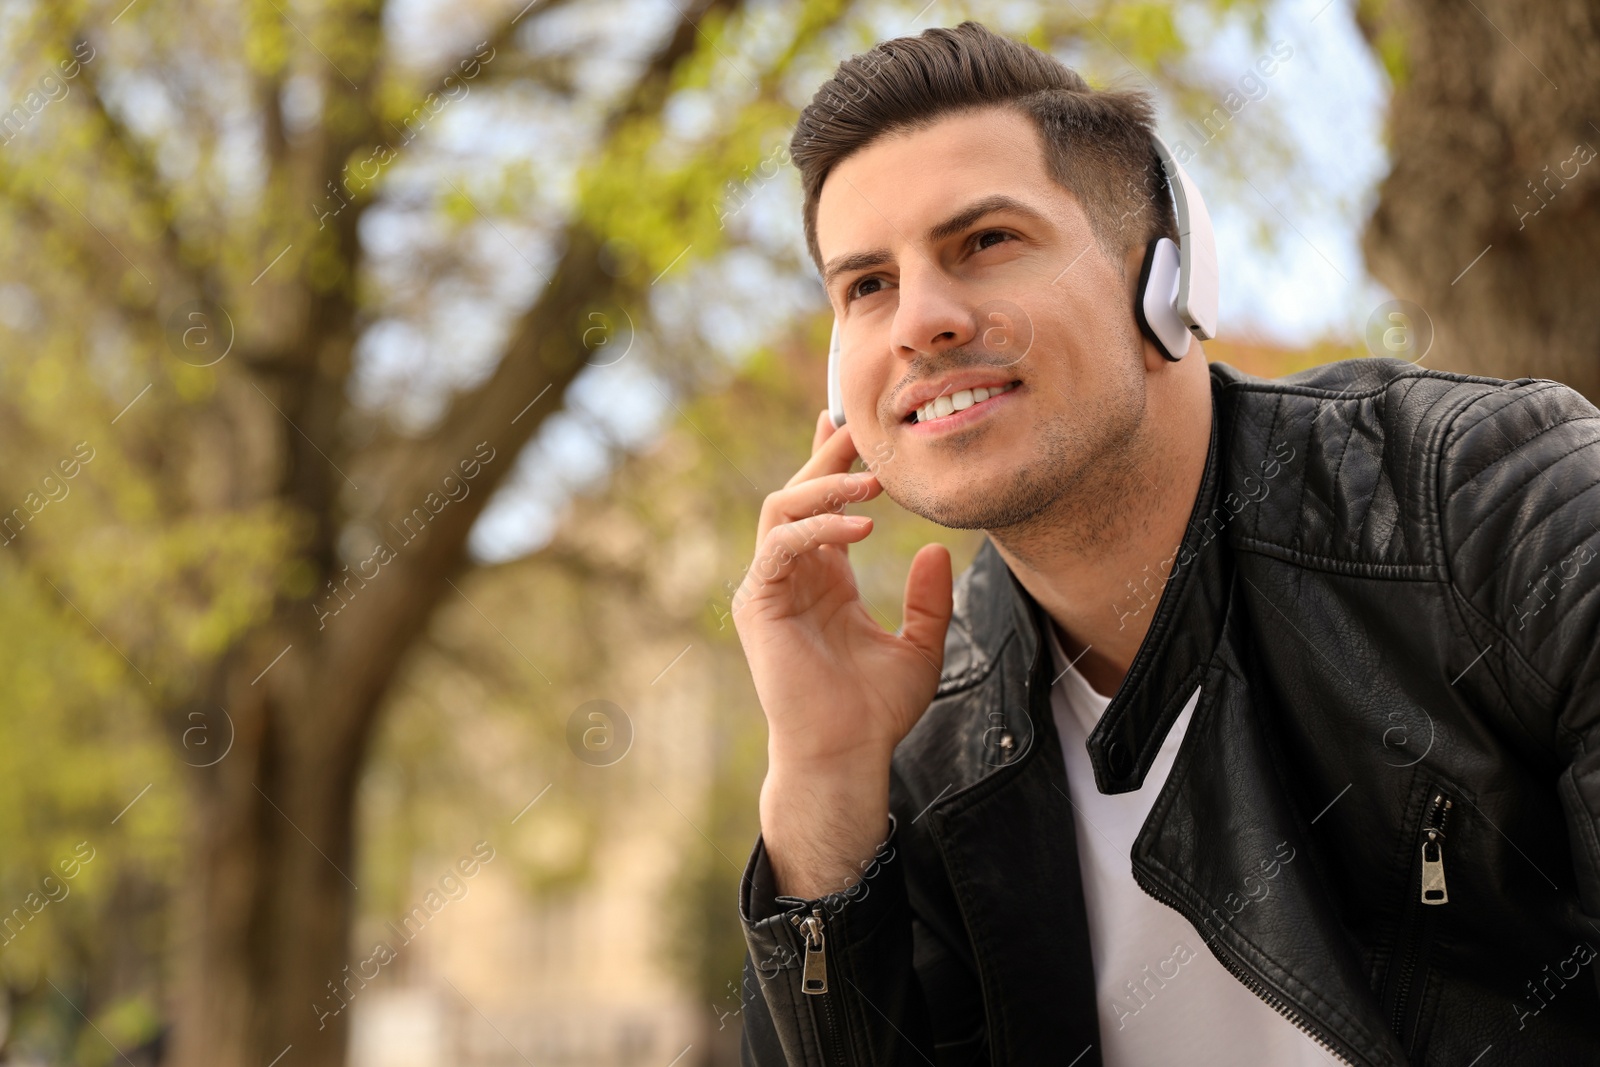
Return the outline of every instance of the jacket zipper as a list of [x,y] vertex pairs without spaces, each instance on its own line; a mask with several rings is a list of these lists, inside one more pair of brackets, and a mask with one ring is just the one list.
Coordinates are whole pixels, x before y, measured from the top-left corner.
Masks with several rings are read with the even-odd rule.
[[[1349,1055],[1335,1037],[1316,1028],[1293,1007],[1268,987],[1217,937],[1210,942],[1214,947],[1213,952],[1228,971],[1255,995],[1340,1062],[1354,1065],[1357,1061]],[[1201,929],[1200,917],[1181,902],[1152,883],[1138,866],[1134,864],[1133,873],[1140,888],[1155,899],[1179,912],[1197,930]]]
[[1421,846],[1422,869],[1420,903],[1430,905],[1440,905],[1448,902],[1444,870],[1442,844],[1444,837],[1443,826],[1453,803],[1442,791],[1435,795]]
[[1434,913],[1419,911],[1420,907],[1444,905],[1448,902],[1443,846],[1445,821],[1454,802],[1441,790],[1435,791],[1419,835],[1420,870],[1418,896],[1407,903],[1408,921],[1396,964],[1397,968],[1391,1012],[1391,1029],[1409,1048],[1414,1035],[1407,1033],[1411,995],[1419,961],[1430,938]]
[[[801,931],[805,948],[802,972],[802,990],[804,994],[821,998],[812,1004],[820,1004],[824,1025],[820,1028],[827,1032],[833,1053],[832,1062],[842,1066],[853,1062],[846,1052],[846,1043],[836,1023],[833,1007],[833,998],[827,997],[828,987],[826,944],[822,907],[820,903],[813,906],[811,915],[802,917],[798,912],[790,916],[790,921]],[[816,1024],[815,1011],[812,1024]]]

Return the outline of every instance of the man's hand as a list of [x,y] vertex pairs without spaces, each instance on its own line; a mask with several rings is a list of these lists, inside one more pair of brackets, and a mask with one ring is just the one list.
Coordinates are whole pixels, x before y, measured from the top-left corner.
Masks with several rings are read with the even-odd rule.
[[925,712],[937,688],[952,605],[951,557],[942,545],[926,545],[915,555],[907,578],[901,634],[886,633],[869,614],[858,595],[847,553],[849,544],[869,536],[871,519],[842,514],[845,503],[868,500],[882,491],[875,472],[847,473],[858,453],[847,426],[836,431],[824,411],[818,421],[811,459],[762,505],[754,560],[739,591],[733,616],[769,726],[769,767],[759,802],[763,837],[781,894],[812,898],[845,888],[888,834],[888,771],[893,750]]

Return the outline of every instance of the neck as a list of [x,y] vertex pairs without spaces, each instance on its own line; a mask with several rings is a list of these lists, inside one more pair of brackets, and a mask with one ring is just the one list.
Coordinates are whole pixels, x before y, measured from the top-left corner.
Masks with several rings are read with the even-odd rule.
[[986,531],[1013,574],[1053,620],[1064,651],[1096,692],[1109,696],[1118,689],[1149,629],[1202,480],[1211,431],[1210,379],[1197,347],[1190,357],[1166,369],[1148,389],[1146,415],[1130,446],[1109,462],[1090,465],[1091,469],[1050,507],[1017,526]]

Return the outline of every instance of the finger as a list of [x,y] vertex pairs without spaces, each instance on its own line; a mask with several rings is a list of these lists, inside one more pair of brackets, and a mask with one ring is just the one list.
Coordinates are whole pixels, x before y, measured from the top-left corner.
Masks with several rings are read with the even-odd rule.
[[863,539],[871,533],[871,517],[824,513],[774,527],[763,540],[741,587],[746,602],[763,594],[769,595],[781,590],[799,558],[824,545],[846,545]]
[[848,504],[864,502],[877,496],[883,489],[872,472],[849,472],[818,477],[769,494],[764,501],[758,523],[757,542],[762,541],[770,530],[780,524],[825,512],[841,513]]
[[786,482],[786,487],[829,473],[842,473],[848,470],[859,454],[854,444],[850,428],[848,424],[830,434],[820,445],[818,449],[806,463]]
[[820,414],[815,429],[811,451],[813,456],[824,442],[834,434],[836,428],[833,424],[828,409],[823,409]]
[[930,662],[942,670],[946,632],[953,611],[951,557],[946,547],[936,543],[923,546],[914,557],[907,577],[901,635],[919,649]]

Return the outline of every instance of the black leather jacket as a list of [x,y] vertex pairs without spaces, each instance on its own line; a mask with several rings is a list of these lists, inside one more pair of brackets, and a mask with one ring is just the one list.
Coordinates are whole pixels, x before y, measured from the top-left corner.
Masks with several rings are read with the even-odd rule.
[[[1340,1058],[1361,1065],[1600,1064],[1600,799],[1600,562],[1600,411],[1554,381],[1472,378],[1363,358],[1268,382],[1213,364],[1214,429],[1202,483],[1181,550],[1129,579],[1129,598],[1108,610],[1155,613],[1131,670],[1087,742],[1100,791],[1137,790],[1168,729],[1197,685],[1203,692],[1173,768],[1132,848],[1132,872],[1143,890],[1182,913],[1232,975]],[[1041,613],[988,541],[959,581],[937,697],[893,756],[890,839],[855,884],[816,902],[777,896],[760,839],[746,870],[739,906],[747,942],[743,1059],[748,1065],[1099,1064],[1095,986],[1063,758],[1049,705],[1050,666]]]

